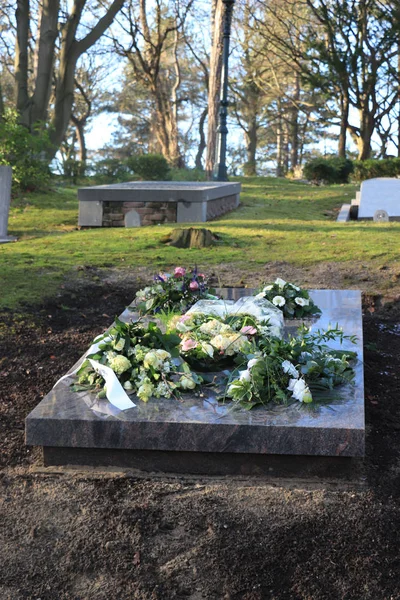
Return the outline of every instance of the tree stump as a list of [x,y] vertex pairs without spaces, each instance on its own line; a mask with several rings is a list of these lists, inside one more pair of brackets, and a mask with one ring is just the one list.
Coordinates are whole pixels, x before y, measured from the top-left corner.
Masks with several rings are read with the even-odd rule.
[[162,242],[174,247],[183,248],[201,248],[210,246],[214,244],[217,238],[210,230],[203,228],[189,228],[187,229],[173,229],[169,235],[162,239]]

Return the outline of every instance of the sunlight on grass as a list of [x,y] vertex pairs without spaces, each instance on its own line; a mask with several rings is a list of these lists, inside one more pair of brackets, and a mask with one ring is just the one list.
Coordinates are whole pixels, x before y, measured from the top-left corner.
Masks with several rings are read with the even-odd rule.
[[187,265],[199,264],[203,267],[230,262],[244,272],[254,270],[256,265],[274,261],[284,261],[301,266],[327,261],[340,262],[354,260],[370,261],[384,258],[386,263],[399,260],[398,243],[400,223],[377,224],[370,222],[336,224],[337,211],[343,202],[349,202],[355,193],[355,185],[342,185],[315,187],[302,183],[280,179],[256,177],[244,179],[240,207],[216,221],[208,222],[207,227],[221,236],[218,245],[210,248],[185,250],[164,246],[159,240],[173,228],[173,224],[135,229],[113,228],[77,230],[77,188],[60,189],[44,194],[29,194],[12,203],[9,222],[9,234],[19,237],[17,243],[0,245],[1,274],[0,279],[0,306],[12,306],[23,300],[36,301],[54,292],[60,281],[71,269],[80,265],[129,268],[151,266],[155,271],[181,263]]

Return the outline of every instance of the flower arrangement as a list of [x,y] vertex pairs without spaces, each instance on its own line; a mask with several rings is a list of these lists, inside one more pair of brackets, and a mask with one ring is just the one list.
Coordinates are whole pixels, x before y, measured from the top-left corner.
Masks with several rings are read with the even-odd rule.
[[277,307],[282,310],[284,317],[289,319],[309,317],[321,314],[321,311],[315,304],[311,298],[308,291],[292,283],[289,283],[278,277],[274,283],[262,286],[255,298],[265,298],[271,302]]
[[136,295],[137,303],[137,307],[140,313],[145,314],[150,313],[154,314],[161,311],[177,311],[184,312],[187,310],[200,299],[213,298],[217,298],[211,293],[215,291],[208,288],[206,277],[203,273],[199,273],[196,268],[187,271],[184,267],[176,267],[173,274],[162,273],[154,277],[154,284],[138,291]]
[[182,316],[176,316],[170,321],[169,328],[181,336],[180,350],[182,357],[194,368],[201,370],[211,370],[215,371],[233,364],[237,361],[241,362],[246,354],[256,349],[257,340],[263,337],[265,343],[271,333],[267,322],[260,322],[250,315],[228,315],[224,317],[200,313],[190,312]]
[[98,350],[93,354],[89,354],[77,374],[79,382],[73,386],[74,391],[95,390],[99,397],[105,397],[106,393],[104,378],[98,374],[91,364],[89,358],[112,369],[127,393],[135,393],[142,401],[147,402],[152,395],[157,398],[178,395],[180,391],[192,390],[201,382],[201,378],[190,370],[189,366],[179,358],[178,347],[182,339],[172,333],[164,334],[155,323],[143,324],[139,321],[127,324],[117,319],[114,326],[98,341]]
[[295,400],[307,404],[313,402],[314,394],[317,398],[322,390],[330,390],[343,383],[351,383],[354,377],[354,370],[351,365],[351,361],[356,358],[356,353],[330,349],[323,342],[331,340],[338,340],[342,343],[345,338],[355,343],[354,336],[345,336],[341,329],[336,328],[311,334],[309,328],[301,327],[298,336],[291,336],[286,340],[274,338],[270,341],[268,347],[259,347],[257,354],[249,355],[245,369],[240,371],[234,376],[226,390],[226,396],[243,407],[251,409],[254,405],[271,403],[286,404]]

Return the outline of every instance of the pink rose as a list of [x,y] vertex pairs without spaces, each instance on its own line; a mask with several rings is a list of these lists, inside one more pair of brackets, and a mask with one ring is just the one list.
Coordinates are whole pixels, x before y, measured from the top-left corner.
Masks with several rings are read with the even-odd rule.
[[245,335],[254,335],[257,333],[257,329],[255,327],[251,326],[244,326],[239,332]]
[[190,281],[189,288],[192,290],[197,290],[199,289],[199,285],[196,281],[192,281],[191,283]]
[[201,273],[199,273],[198,276],[200,278],[205,279],[205,274]]
[[188,351],[197,347],[197,341],[190,338],[188,338],[183,341],[181,345],[183,351]]
[[176,267],[174,271],[174,276],[177,277],[183,277],[186,273],[186,269],[182,267]]

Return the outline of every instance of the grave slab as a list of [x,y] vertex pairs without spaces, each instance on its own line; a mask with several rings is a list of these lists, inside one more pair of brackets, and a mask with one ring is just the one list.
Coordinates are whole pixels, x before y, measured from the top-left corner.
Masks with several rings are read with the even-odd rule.
[[[317,406],[304,406],[298,403],[286,407],[278,406],[272,408],[260,407],[252,410],[232,409],[231,403],[219,404],[210,389],[203,389],[203,398],[197,394],[187,395],[180,401],[173,399],[151,399],[147,404],[137,400],[137,407],[121,412],[105,400],[96,400],[92,394],[72,392],[69,386],[73,379],[66,379],[55,387],[26,418],[26,444],[43,447],[46,465],[87,464],[126,466],[157,470],[157,465],[170,463],[172,471],[181,468],[188,470],[192,456],[197,466],[194,472],[209,472],[209,464],[212,456],[218,472],[249,469],[253,457],[258,457],[253,465],[266,464],[284,457],[304,457],[307,471],[307,457],[312,457],[311,465],[321,465],[322,457],[332,462],[332,457],[363,457],[365,439],[361,292],[352,290],[311,290],[311,296],[323,311],[321,317],[313,322],[313,329],[325,328],[338,323],[348,335],[356,335],[358,339],[356,346],[346,342],[342,348],[356,350],[358,355],[355,384],[336,388],[327,402]],[[249,290],[228,288],[224,296],[234,300],[249,294]],[[125,320],[132,318],[132,312],[127,309],[121,317]]]
[[15,237],[7,235],[9,211],[10,206],[12,177],[12,168],[9,166],[0,166],[0,243],[5,243],[15,241]]
[[366,219],[373,220],[375,213],[380,210],[385,210],[391,220],[400,220],[400,179],[392,178],[374,178],[362,182],[360,192],[360,198],[358,215],[358,219]]
[[163,214],[164,223],[166,218],[169,222],[176,206],[176,215],[173,222],[203,222],[210,220],[238,207],[241,183],[213,182],[153,182],[131,182],[82,188],[78,189],[79,209],[79,226],[105,226],[104,212],[103,208],[104,203],[116,203],[116,207],[121,211],[121,223],[123,223],[124,207],[137,210],[139,214],[159,213],[158,207],[162,207],[164,212],[168,212],[166,207],[171,206],[171,213],[167,217]]

